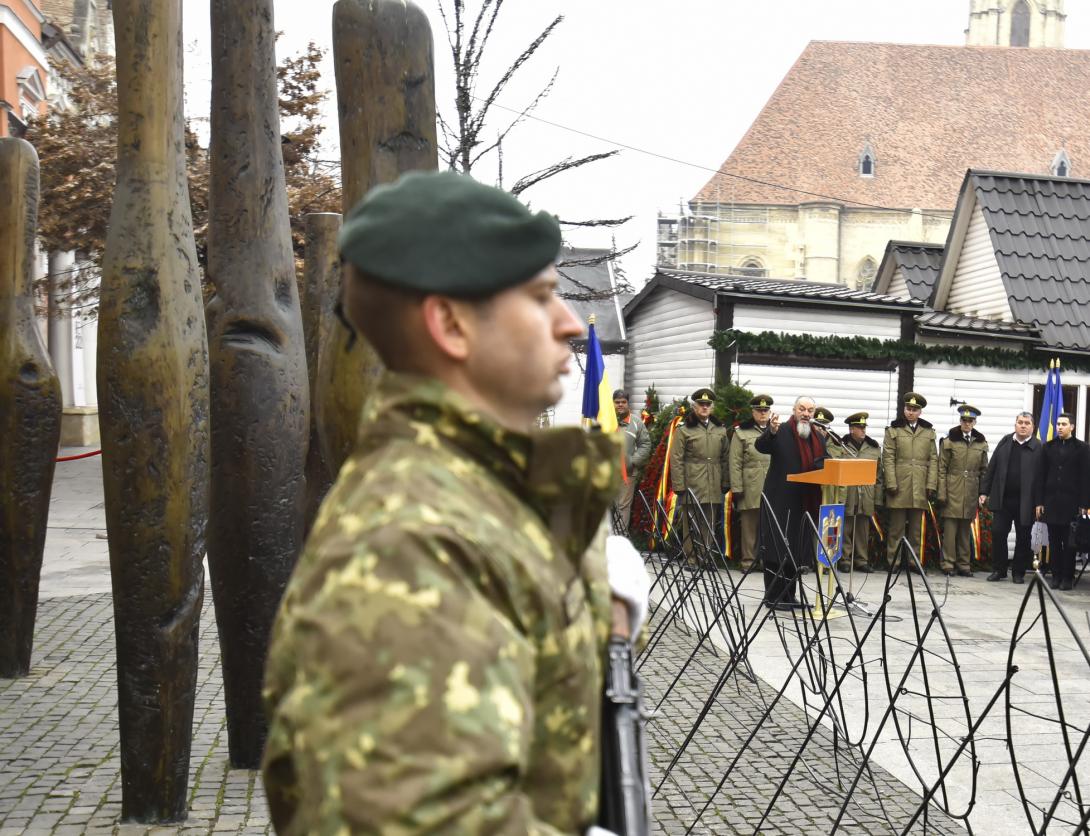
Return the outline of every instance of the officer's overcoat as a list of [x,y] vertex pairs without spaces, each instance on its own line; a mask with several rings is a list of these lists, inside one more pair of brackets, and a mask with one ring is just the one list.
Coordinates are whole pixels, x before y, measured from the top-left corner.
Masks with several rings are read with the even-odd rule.
[[979,506],[980,482],[987,468],[989,448],[984,435],[973,429],[970,442],[966,442],[960,427],[953,427],[940,444],[938,479],[938,498],[941,505],[941,517],[956,519],[971,519],[975,517]]
[[904,419],[899,418],[886,428],[882,449],[882,465],[886,507],[893,509],[923,509],[927,507],[927,491],[936,491],[938,480],[938,461],[935,432],[932,424],[922,419],[918,420],[916,429],[912,430]]

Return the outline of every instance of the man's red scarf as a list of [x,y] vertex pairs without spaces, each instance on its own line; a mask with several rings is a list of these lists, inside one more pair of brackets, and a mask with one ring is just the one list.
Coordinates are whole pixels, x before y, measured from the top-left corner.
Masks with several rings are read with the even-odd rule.
[[804,439],[798,434],[796,417],[792,416],[788,421],[788,425],[796,440],[801,460],[801,472],[813,470],[815,461],[822,456],[822,448],[820,439],[812,424],[809,439]]
[[[797,433],[797,421],[793,415],[788,422],[788,426],[796,441],[801,461],[801,472],[813,470],[815,466],[815,461],[822,457],[822,447],[818,432],[810,425],[810,435],[808,439],[804,439]],[[809,513],[813,519],[817,519],[821,498],[820,488],[815,485],[805,485],[801,485],[802,510]]]

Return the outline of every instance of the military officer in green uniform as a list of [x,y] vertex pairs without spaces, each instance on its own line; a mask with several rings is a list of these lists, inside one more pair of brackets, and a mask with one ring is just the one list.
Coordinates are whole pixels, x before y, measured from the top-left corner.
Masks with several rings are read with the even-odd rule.
[[357,443],[324,504],[283,599],[268,652],[265,696],[271,722],[262,771],[273,823],[279,833],[582,833],[597,820],[603,656],[610,629],[611,592],[639,605],[614,564],[634,551],[624,538],[605,538],[603,519],[619,488],[621,438],[574,428],[533,431],[538,414],[559,399],[570,360],[569,341],[583,334],[582,324],[556,293],[560,231],[555,216],[530,212],[511,195],[451,172],[416,172],[373,190],[347,217],[339,240],[345,268],[341,301],[349,323],[372,344],[387,368],[366,406]]
[[[692,407],[675,431],[676,435],[671,446],[670,476],[672,489],[679,498],[678,511],[681,515],[683,549],[692,562],[694,540],[704,532],[697,509],[687,508],[687,491],[691,492],[709,526],[718,539],[721,529],[717,523],[730,482],[729,450],[730,444],[725,427],[712,414],[715,397],[714,391],[708,386],[695,391],[691,396]],[[710,549],[713,544],[701,541],[706,549]]]
[[[817,427],[825,441],[828,458],[843,458],[845,454],[842,440],[830,429],[835,417],[830,410],[822,406],[816,406],[814,413],[813,424]],[[844,498],[844,488],[828,485],[821,487],[823,504],[836,503],[842,502]]]
[[[881,470],[878,466],[875,485],[851,486],[846,488],[844,501],[845,507],[845,522],[843,556],[838,568],[842,571],[856,571],[867,573],[871,571],[868,559],[869,538],[872,526],[872,517],[881,498]],[[843,442],[842,449],[845,457],[881,462],[881,446],[867,434],[868,412],[856,412],[844,420],[850,430]]]
[[892,566],[901,538],[906,536],[922,562],[922,533],[928,501],[935,498],[938,484],[938,461],[935,431],[932,424],[922,418],[921,413],[927,402],[923,396],[913,391],[904,395],[902,416],[891,423],[886,429],[882,449],[882,469],[886,506],[889,510],[889,529],[887,533],[887,556]]
[[981,411],[968,404],[958,407],[959,425],[950,429],[948,435],[941,440],[938,464],[938,501],[940,505],[943,530],[943,571],[948,576],[956,572],[958,576],[971,577],[971,527],[978,510],[981,480],[987,469],[989,446],[984,436],[974,428]]
[[756,394],[750,402],[752,418],[737,426],[730,444],[729,457],[729,481],[740,532],[741,568],[743,572],[749,571],[755,560],[762,492],[770,461],[769,455],[757,451],[754,444],[768,427],[773,399],[766,394]]

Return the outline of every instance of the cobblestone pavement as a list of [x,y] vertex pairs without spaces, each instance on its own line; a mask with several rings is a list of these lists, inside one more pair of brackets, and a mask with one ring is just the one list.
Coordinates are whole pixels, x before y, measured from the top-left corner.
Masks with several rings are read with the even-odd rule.
[[[859,763],[841,749],[837,756],[832,734],[821,726],[808,744],[803,740],[810,726],[801,709],[787,699],[778,702],[763,725],[760,720],[776,697],[775,691],[757,677],[732,675],[654,800],[653,812],[661,830],[668,833],[686,833],[709,798],[713,801],[691,833],[829,834]],[[684,674],[684,686],[670,692],[649,726],[652,785],[657,787],[727,662],[704,646]],[[843,827],[845,833],[884,834],[901,831],[918,807],[920,797],[881,767],[872,767],[851,797]],[[646,697],[654,707],[697,643],[693,632],[672,626],[642,669]],[[964,834],[963,826],[938,812],[929,813],[927,834]],[[760,725],[760,730],[717,793],[716,788],[750,732]],[[777,798],[777,788],[801,748],[804,753]]]
[[110,594],[55,598],[40,602],[31,675],[22,680],[0,680],[0,834],[31,833],[194,833],[225,832],[254,834],[271,832],[261,781],[256,772],[229,769],[218,646],[210,590],[206,588],[200,643],[200,657],[190,772],[189,816],[183,826],[151,828],[133,825],[117,828],[121,802],[114,635]]
[[[59,464],[51,508],[31,677],[17,681],[0,680],[0,835],[19,833],[270,832],[261,780],[252,772],[229,769],[218,650],[210,593],[206,590],[194,731],[189,818],[179,827],[118,826],[120,810],[115,653],[99,459]],[[772,624],[761,631],[749,654],[755,679],[732,679],[654,806],[662,832],[683,832],[720,779],[739,744],[738,731],[763,711],[791,662]],[[954,580],[939,599],[975,715],[1005,672],[1008,641],[1023,587],[986,583],[979,577]],[[800,696],[790,691],[750,753],[743,758],[695,833],[753,833],[804,726]],[[819,730],[761,833],[827,833],[840,803],[844,777],[853,775],[854,764],[830,757],[830,734]],[[873,773],[852,798],[845,833],[886,833],[915,808],[912,771],[888,728],[875,753]],[[1030,833],[1014,785],[1001,710],[983,731],[978,747],[978,801],[973,817],[976,833]],[[651,727],[653,772],[660,776],[691,718],[704,702],[724,662],[721,648],[703,650]],[[1029,791],[1055,786],[1056,732],[1054,724],[1029,713],[1017,720],[1014,737],[1027,768],[1023,777]],[[691,650],[694,639],[683,630],[672,628],[643,671],[653,705]],[[1047,713],[1052,693],[1040,643],[1027,642],[1014,687],[1027,710]],[[1052,636],[1064,689],[1090,696],[1090,676],[1071,631]],[[1085,634],[1090,602],[1090,585],[1085,578],[1078,591],[1061,596],[1078,633]],[[865,702],[872,712],[884,709],[885,686],[873,681],[868,700],[848,693],[848,715],[861,716]],[[931,815],[927,833],[963,832],[956,823]],[[759,598],[760,578],[747,579],[744,601],[750,609]],[[880,600],[881,576],[873,575],[862,592],[866,600]],[[900,593],[894,610],[907,630],[909,613]],[[892,649],[890,659],[901,665],[908,649]],[[1081,710],[1072,722],[1081,728],[1085,719]],[[834,629],[846,630],[845,618]]]

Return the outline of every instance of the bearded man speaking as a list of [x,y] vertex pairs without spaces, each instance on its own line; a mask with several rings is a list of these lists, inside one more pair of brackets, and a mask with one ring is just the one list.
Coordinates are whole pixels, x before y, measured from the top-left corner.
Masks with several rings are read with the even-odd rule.
[[805,557],[811,544],[810,528],[803,523],[804,512],[816,519],[820,502],[820,487],[787,481],[788,475],[822,468],[826,453],[824,438],[812,426],[815,408],[814,399],[802,395],[794,403],[792,417],[782,426],[778,415],[772,414],[768,427],[755,444],[757,451],[770,455],[770,463],[764,486],[764,492],[769,508],[784,531],[786,542],[763,514],[759,547],[764,567],[765,605],[773,609],[788,609],[799,606],[795,592],[798,568],[808,562]]

